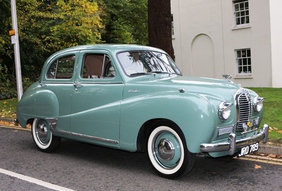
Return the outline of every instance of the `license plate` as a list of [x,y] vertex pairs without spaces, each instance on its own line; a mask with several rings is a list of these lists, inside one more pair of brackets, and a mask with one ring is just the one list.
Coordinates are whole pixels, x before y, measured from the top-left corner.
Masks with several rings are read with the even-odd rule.
[[259,147],[259,143],[255,143],[250,145],[249,145],[241,148],[238,155],[239,157],[244,156],[248,154],[253,152],[258,151]]

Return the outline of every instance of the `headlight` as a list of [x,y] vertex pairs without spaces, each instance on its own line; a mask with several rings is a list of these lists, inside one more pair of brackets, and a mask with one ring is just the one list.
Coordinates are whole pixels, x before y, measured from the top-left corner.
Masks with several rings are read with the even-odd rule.
[[231,114],[231,110],[230,107],[234,104],[232,103],[222,102],[219,104],[218,111],[218,115],[219,119],[223,121],[228,119]]
[[254,102],[253,107],[255,112],[260,112],[262,110],[263,106],[263,104],[264,98],[258,97],[258,96],[254,98]]

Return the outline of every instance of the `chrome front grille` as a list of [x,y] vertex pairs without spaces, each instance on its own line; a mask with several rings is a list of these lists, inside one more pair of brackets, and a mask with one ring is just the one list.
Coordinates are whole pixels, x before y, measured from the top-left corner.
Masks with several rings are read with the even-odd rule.
[[242,126],[246,126],[251,120],[252,113],[252,104],[251,99],[249,93],[245,90],[243,91],[241,91],[238,95],[237,93],[236,99],[238,114],[238,116],[236,130],[242,132],[240,131],[244,131],[244,127]]

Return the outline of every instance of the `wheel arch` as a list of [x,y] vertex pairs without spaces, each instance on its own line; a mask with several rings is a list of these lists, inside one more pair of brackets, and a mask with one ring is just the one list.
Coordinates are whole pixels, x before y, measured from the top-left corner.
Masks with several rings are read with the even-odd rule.
[[165,125],[163,126],[168,126],[172,128],[179,133],[180,133],[186,144],[186,140],[184,135],[182,131],[178,125],[173,121],[169,119],[161,118],[155,118],[157,119],[152,119],[145,122],[140,129],[138,133],[137,142],[137,151],[142,152],[146,152],[147,140],[151,132],[158,126]]

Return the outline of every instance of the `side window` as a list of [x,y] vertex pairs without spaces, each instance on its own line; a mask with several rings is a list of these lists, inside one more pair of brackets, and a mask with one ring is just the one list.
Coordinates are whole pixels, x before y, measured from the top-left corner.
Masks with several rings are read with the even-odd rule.
[[251,56],[251,49],[237,49],[239,50],[235,50],[236,54],[236,58],[238,70],[238,75],[251,75],[252,73]]
[[48,70],[47,74],[47,78],[50,79],[71,79],[73,74],[75,61],[75,55],[67,55],[69,56],[62,57],[53,61]]
[[81,76],[84,78],[88,78],[97,79],[104,78],[115,77],[115,70],[108,55],[104,54],[86,54],[84,58],[82,72]]

